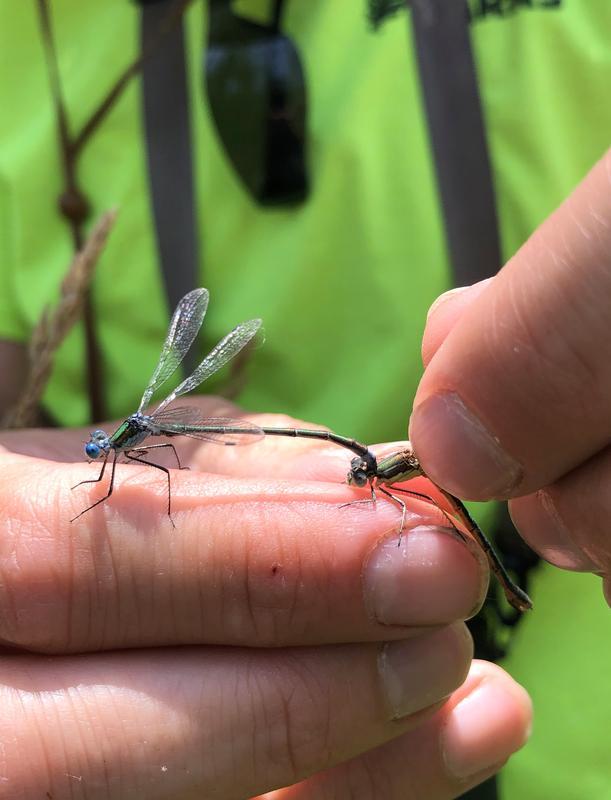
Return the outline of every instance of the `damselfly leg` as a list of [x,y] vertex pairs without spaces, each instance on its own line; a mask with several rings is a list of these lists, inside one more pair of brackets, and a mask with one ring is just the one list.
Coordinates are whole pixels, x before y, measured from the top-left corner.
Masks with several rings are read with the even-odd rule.
[[[118,451],[114,450],[113,453],[113,459],[111,467],[111,474],[109,486],[107,494],[82,511],[69,521],[73,522],[82,516],[82,515],[91,510],[105,501],[111,496],[113,492],[117,458],[118,456]],[[83,481],[73,487],[73,489],[85,483],[96,483],[101,481],[108,461],[109,453],[107,453],[104,460],[100,473],[97,479],[94,479]]]

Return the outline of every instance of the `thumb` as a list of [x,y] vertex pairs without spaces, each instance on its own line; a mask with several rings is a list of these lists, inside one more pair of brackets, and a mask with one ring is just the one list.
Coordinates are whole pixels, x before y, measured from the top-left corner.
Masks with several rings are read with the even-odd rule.
[[611,391],[611,355],[608,332],[608,299],[611,293],[611,194],[609,188],[611,157],[608,153],[562,206],[535,233],[506,266],[457,316],[432,357],[417,392],[409,433],[424,469],[434,481],[458,496],[477,500],[521,496],[551,483],[605,447],[611,436],[608,400]]

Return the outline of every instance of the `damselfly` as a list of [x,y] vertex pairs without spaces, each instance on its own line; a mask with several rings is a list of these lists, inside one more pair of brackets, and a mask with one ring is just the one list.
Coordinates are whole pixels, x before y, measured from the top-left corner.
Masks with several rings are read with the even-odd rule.
[[[405,525],[406,509],[405,501],[395,493],[426,500],[437,506],[459,535],[465,539],[465,535],[456,525],[451,514],[439,507],[434,498],[429,495],[395,485],[419,477],[427,477],[410,445],[387,455],[378,460],[373,452],[364,444],[328,431],[284,428],[261,428],[265,434],[319,439],[329,441],[351,450],[355,455],[351,462],[346,482],[360,488],[368,486],[370,491],[370,499],[353,501],[344,505],[365,502],[376,503],[376,488],[401,508],[401,521],[398,529],[400,538]],[[485,555],[491,570],[496,577],[510,605],[518,611],[524,611],[532,608],[532,602],[527,593],[514,583],[490,542],[461,500],[431,481],[439,493],[445,498],[456,517]]]
[[[370,486],[371,501],[375,503],[376,497],[376,488],[397,504],[403,510],[399,532],[403,530],[406,512],[406,506],[404,500],[396,495],[396,492],[434,502],[433,497],[395,485],[419,476],[427,477],[411,447],[407,446],[378,460],[369,449],[366,454],[359,454],[352,459],[350,470],[347,476],[347,483],[360,487]],[[433,484],[445,499],[456,516],[486,556],[489,566],[499,582],[509,603],[517,610],[522,611],[532,608],[532,602],[527,593],[514,583],[508,574],[490,542],[471,515],[462,501],[436,484]],[[460,535],[464,538],[464,534],[455,526],[450,515],[444,510],[440,509]]]
[[183,468],[174,446],[169,443],[140,445],[150,436],[183,436],[232,445],[245,444],[259,439],[264,435],[261,429],[241,420],[204,418],[196,407],[168,407],[175,399],[191,391],[220,369],[247,345],[261,327],[261,319],[255,319],[239,324],[217,344],[190,375],[149,414],[143,412],[158,388],[175,373],[191,346],[201,326],[208,306],[209,292],[201,287],[188,293],[179,303],[173,315],[158,363],[143,394],[137,411],[122,422],[115,432],[109,435],[102,430],[94,430],[85,446],[85,453],[92,460],[103,458],[102,468],[96,479],[82,481],[74,487],[89,483],[96,483],[102,481],[109,458],[113,455],[108,493],[75,516],[72,522],[109,498],[113,491],[117,459],[122,455],[129,460],[155,467],[166,474],[168,485],[168,515],[172,524],[170,472],[166,467],[142,458],[154,449],[169,448],[173,451],[178,467]]

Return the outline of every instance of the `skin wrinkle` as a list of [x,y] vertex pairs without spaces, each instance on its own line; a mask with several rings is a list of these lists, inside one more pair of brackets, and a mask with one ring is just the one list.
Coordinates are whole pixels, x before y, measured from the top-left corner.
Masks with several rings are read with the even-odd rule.
[[[107,787],[109,797],[113,796],[112,786],[117,784],[120,788],[125,780],[123,763],[119,762],[121,769],[119,775],[116,774],[116,766],[113,765],[113,775],[110,774],[108,768],[108,760],[102,756],[101,760],[103,777]],[[108,687],[100,687],[104,693],[104,707],[112,706],[116,719],[121,722],[121,712],[117,705],[115,693]],[[103,753],[104,751],[111,752],[112,750],[113,742],[108,740],[108,735],[105,735],[99,747],[99,752]],[[93,762],[93,769],[90,764],[90,774],[95,774],[95,766],[99,766],[99,760]],[[90,728],[92,730],[96,730],[95,719],[93,717]],[[128,742],[126,739],[126,749],[128,749]],[[121,732],[125,733],[123,726]],[[99,702],[95,705],[101,705]],[[85,699],[83,704],[86,705]]]
[[[248,696],[250,700],[252,727],[251,768],[250,773],[253,777],[253,782],[256,783],[257,779],[265,786],[270,780],[266,775],[259,776],[258,763],[273,764],[273,757],[269,754],[273,754],[272,739],[272,721],[270,717],[268,704],[264,702],[265,692],[261,686],[261,680],[257,676],[257,670],[253,670],[252,673],[248,673],[248,683],[253,682],[257,685],[257,693],[252,693],[247,689]],[[255,697],[259,698],[258,704],[255,703]]]
[[[292,629],[302,583],[301,578],[303,571],[302,552],[300,546],[296,546],[287,558],[283,538],[280,532],[276,530],[272,520],[268,520],[265,515],[261,515],[260,528],[264,532],[265,546],[260,548],[257,542],[252,544],[259,551],[259,561],[249,574],[250,602],[259,624],[257,630],[263,641],[269,646],[278,646],[282,642],[281,629]],[[291,564],[290,569],[284,568],[281,575],[272,573],[270,565],[279,559],[285,564]],[[280,591],[276,590],[281,581]],[[297,510],[295,516],[301,516]]]
[[48,593],[52,596],[60,599],[59,608],[62,612],[58,627],[64,626],[64,631],[68,631],[70,626],[69,619],[69,607],[65,600],[65,594],[60,570],[56,565],[56,560],[62,561],[63,549],[62,543],[49,537],[52,541],[54,558],[47,558],[43,566],[37,563],[38,554],[32,551],[31,543],[35,545],[41,537],[39,533],[46,530],[42,525],[37,528],[37,535],[31,538],[21,529],[17,535],[17,546],[14,551],[15,559],[15,566],[19,578],[25,584],[20,590],[16,605],[16,625],[12,642],[17,645],[40,648],[42,652],[52,647],[53,640],[49,637],[49,628],[45,625],[42,629],[37,640],[23,639],[20,633],[23,627],[24,617],[26,624],[31,624],[33,607],[30,601],[32,581],[29,577],[24,580],[24,576],[29,576],[33,564],[36,571],[33,576],[35,587],[40,581],[40,576],[38,572],[41,566],[47,571],[45,575],[45,585],[52,584],[52,588]]
[[[143,602],[143,608],[148,608],[152,609],[157,623],[155,627],[155,632],[154,639],[158,641],[161,640],[161,635],[163,631],[164,611],[166,607],[163,597],[166,595],[170,595],[169,605],[171,610],[169,614],[173,615],[173,599],[171,596],[173,589],[173,582],[171,573],[164,572],[163,563],[159,566],[159,561],[162,555],[154,548],[149,556],[154,561],[152,569],[153,580],[147,581],[146,579],[140,581],[142,588],[141,592],[146,592],[146,596],[149,600]],[[161,576],[164,580],[158,580]],[[174,620],[175,624],[178,620]]]
[[[604,507],[608,494],[609,473],[611,450],[607,447],[574,473],[567,476],[561,481],[538,492],[537,497],[543,508],[560,529],[565,529],[568,540],[574,542],[576,547],[580,548],[588,559],[605,573],[604,565],[608,558],[608,547],[602,555],[598,550],[597,543],[606,540],[606,524],[600,520],[607,520]],[[599,530],[598,536],[593,536],[593,530]]]
[[[380,781],[379,765],[375,765],[375,760],[371,760],[366,752],[363,757],[350,764],[346,772],[350,800],[379,800],[379,798],[388,797],[392,795],[385,793],[379,793]],[[387,785],[381,788],[390,790],[389,780],[387,779],[382,781]],[[370,765],[370,760],[373,761]]]
[[580,214],[576,213],[570,200],[567,199],[566,206],[570,219],[586,241],[592,241],[594,237],[591,231],[580,221]]
[[[280,628],[287,630],[297,628],[296,617],[300,593],[304,583],[303,552],[295,539],[294,551],[287,555],[285,548],[289,546],[280,535],[275,535],[274,530],[268,522],[266,514],[261,514],[261,522],[259,526],[265,539],[263,546],[258,541],[248,542],[242,557],[247,559],[245,570],[245,596],[251,627],[257,631],[258,641],[267,646],[277,646],[281,643]],[[281,564],[290,565],[290,569],[286,567],[281,567],[281,575],[271,573],[271,566],[279,560]],[[258,555],[258,560],[251,559],[251,551]]]
[[[423,796],[416,793],[416,789],[409,773],[402,773],[400,786],[396,786],[396,779],[390,770],[383,769],[375,749],[366,753],[360,758],[348,763],[343,773],[352,784],[356,787],[357,793],[353,795],[356,800],[378,800],[378,798],[401,798],[401,800],[423,800]],[[359,785],[364,773],[367,780],[364,796],[359,793]],[[356,774],[356,780],[351,779]]]
[[244,551],[243,588],[243,596],[247,615],[250,619],[252,629],[256,632],[256,639],[262,643],[266,640],[260,638],[261,634],[260,627],[258,623],[258,618],[253,605],[253,597],[251,585],[252,581],[251,550],[250,542],[247,541]]
[[[273,765],[285,763],[288,756],[292,773],[289,779],[290,783],[298,782],[315,770],[319,771],[322,757],[323,766],[329,763],[334,756],[330,743],[333,718],[329,711],[330,705],[327,685],[320,682],[315,672],[310,669],[308,658],[303,659],[291,654],[284,661],[282,679],[278,681],[266,676],[273,684],[280,686],[277,713],[267,718],[268,728],[272,735],[274,731],[280,736],[273,736],[271,756],[267,759]],[[327,713],[321,718],[318,713],[320,708],[327,709]]]
[[[104,752],[108,752],[110,757],[115,756],[112,781],[109,791],[109,797],[115,797],[123,785],[131,787],[129,795],[118,794],[122,797],[131,797],[133,792],[140,797],[140,787],[145,787],[151,781],[151,772],[159,754],[163,758],[171,761],[174,757],[175,744],[171,739],[167,748],[163,743],[163,726],[159,725],[157,733],[161,733],[150,748],[147,738],[141,738],[139,726],[131,715],[124,717],[121,705],[124,693],[114,691],[111,686],[95,685],[90,701],[82,703],[87,711],[90,708],[99,709],[102,717],[106,714],[108,708],[112,708],[113,723],[109,727],[110,738],[106,738],[88,750],[95,755],[92,769],[86,773],[88,777],[86,787],[93,788],[92,780],[101,772],[107,774]],[[141,707],[152,704],[145,693],[136,701]],[[180,694],[180,683],[174,688],[174,695]],[[86,726],[88,730],[95,730],[95,726]],[[137,767],[133,770],[132,764]]]
[[[97,727],[87,705],[80,696],[80,687],[76,685],[67,689],[62,700],[72,711],[72,718],[79,722],[71,736],[79,742],[78,752],[84,763],[84,768],[79,767],[79,774],[96,775],[97,770],[92,768],[92,764],[97,764],[96,759],[89,756],[103,751],[103,746],[101,742],[97,742],[93,752],[88,748],[85,734],[84,716],[87,721],[86,730],[96,734],[97,740]],[[91,786],[91,781],[87,781],[87,784],[82,788],[85,794]],[[107,790],[110,796],[110,786],[106,786]],[[74,749],[74,742],[71,742],[71,749]],[[96,781],[95,789],[99,788]],[[65,751],[68,752],[68,748],[64,746]],[[117,777],[114,782],[118,782]]]
[[[173,558],[174,563],[181,565],[181,568],[172,571],[167,582],[166,599],[166,606],[169,610],[169,615],[172,622],[172,626],[174,630],[180,631],[182,627],[182,615],[178,613],[177,604],[177,598],[182,595],[181,581],[183,571],[182,567],[186,562],[183,556],[177,559]],[[161,631],[164,604],[162,604],[157,615],[158,623],[158,631]],[[176,548],[181,549],[180,541],[175,538],[170,545],[173,551]]]
[[[273,756],[269,759],[271,763],[276,763],[288,760],[290,766],[289,783],[297,783],[302,777],[298,767],[294,745],[292,739],[292,728],[290,714],[290,704],[297,690],[296,686],[292,683],[292,688],[286,696],[282,690],[279,694],[279,708],[281,712],[282,723],[281,727],[283,740],[283,746],[281,746],[275,758]],[[270,726],[270,732],[278,727],[277,724]],[[272,747],[278,748],[278,742],[273,742]]]
[[[333,618],[334,608],[333,600],[335,589],[331,565],[328,557],[329,551],[325,549],[323,543],[317,541],[312,544],[315,549],[314,561],[322,566],[322,573],[318,579],[318,583],[314,590],[314,596],[323,601],[325,607],[321,610],[326,618]],[[301,628],[302,632],[308,629],[306,618]]]
[[[215,566],[214,577],[216,590],[215,594],[219,599],[219,609],[220,618],[224,620],[228,618],[228,612],[229,604],[227,595],[228,585],[219,574],[221,570],[221,560],[217,554],[218,548],[216,540],[213,536],[212,542],[213,542],[212,562]],[[204,617],[204,609],[206,606],[202,604],[202,617]],[[205,630],[204,626],[201,630]],[[203,583],[202,590],[203,592]]]
[[[296,573],[293,577],[292,569],[289,573],[289,577],[292,587],[290,594],[291,599],[287,611],[287,621],[286,626],[288,629],[303,630],[304,625],[297,626],[297,611],[299,604],[299,596],[303,583],[302,577],[304,572],[303,560],[302,559],[300,547],[294,547],[295,552],[291,553],[289,557],[286,557],[285,548],[283,537],[278,536],[278,544],[281,561],[281,563],[295,565]],[[277,643],[281,642],[282,637],[278,625],[278,621],[276,616],[274,628],[274,638]],[[284,569],[281,577],[284,595],[286,590],[287,570]]]
[[[11,546],[10,555],[10,566],[5,570],[6,580],[5,590],[12,598],[11,605],[14,612],[12,630],[6,631],[5,639],[12,644],[18,644],[23,623],[28,611],[32,606],[22,603],[22,592],[16,593],[15,585],[11,580],[11,575],[13,571],[20,577],[27,574],[33,563],[37,563],[32,556],[30,545],[31,540],[24,532],[22,526],[13,514],[15,506],[15,498],[11,496],[3,506],[6,510],[8,517],[4,525],[7,534],[10,530],[12,534],[10,541]],[[3,539],[3,551],[7,548],[6,542],[9,541],[5,535]],[[50,559],[51,578],[53,574],[53,563]],[[43,524],[39,530],[44,533],[46,529]],[[2,614],[2,624],[6,623],[5,618]],[[41,537],[34,535],[34,541]],[[25,601],[29,602],[31,598],[27,597]],[[31,504],[29,497],[26,503]],[[6,562],[5,557],[1,561]]]
[[[366,755],[365,762],[372,777],[373,795],[374,800],[380,797],[392,797],[397,795],[396,787],[397,777],[389,770],[381,770],[379,761],[375,757],[375,752]],[[401,800],[421,800],[416,794],[416,788],[409,772],[402,774],[401,781],[400,791]],[[382,794],[379,793],[378,788],[382,781]]]
[[[537,264],[536,249],[542,248],[549,252],[550,248],[548,242],[554,241],[555,245],[553,249],[555,256],[556,264],[561,263],[568,267],[564,271],[569,281],[570,289],[574,292],[575,273],[580,272],[586,278],[589,270],[587,259],[582,259],[582,251],[580,247],[578,257],[571,242],[565,225],[561,225],[554,217],[545,223],[545,236],[541,233],[535,234],[524,248],[534,250],[535,257],[532,262]],[[576,200],[570,199],[566,204],[567,212],[577,224],[576,227],[583,229],[583,225],[578,218],[584,215],[573,210]],[[543,276],[548,286],[548,290],[553,291],[556,281],[548,282],[548,276]],[[597,249],[595,241],[590,249],[594,251]],[[587,281],[582,281],[581,289],[587,286]],[[575,301],[574,297],[570,295],[567,299]],[[538,274],[534,270],[533,275]],[[541,263],[545,263],[544,259]],[[558,276],[554,276],[556,280]]]
[[110,565],[111,585],[114,590],[115,598],[115,603],[109,602],[105,603],[105,608],[114,610],[112,628],[116,631],[120,629],[121,613],[122,604],[121,597],[121,582],[117,562],[112,544],[112,538],[109,534],[108,526],[105,522],[103,525],[104,536],[97,536],[96,542],[101,549],[105,545],[104,551],[100,550],[100,556],[105,552],[109,561]]
[[[197,558],[197,567],[198,578],[195,583],[194,600],[193,607],[195,608],[197,616],[197,623],[198,629],[202,632],[202,636],[205,640],[207,625],[206,627],[205,614],[206,603],[204,591],[205,573],[204,565],[206,561],[202,557],[199,547],[196,552]],[[222,614],[223,604],[223,599],[221,594],[219,601]],[[218,587],[218,583],[213,576],[214,587]],[[218,590],[214,593],[218,597]]]
[[609,220],[602,216],[590,201],[587,204],[587,210],[590,217],[597,223],[598,227],[603,229],[602,231],[598,231],[599,242],[606,242],[606,237],[605,235],[611,227]]
[[[491,336],[487,346],[488,354],[494,357],[497,367],[504,363],[508,356],[507,347],[507,330],[511,330],[513,353],[518,356],[519,362],[527,365],[532,363],[532,358],[525,359],[525,353],[534,354],[538,363],[531,368],[534,373],[538,373],[541,367],[539,363],[547,360],[545,354],[536,346],[527,316],[522,310],[524,297],[522,289],[514,283],[509,285],[502,298],[497,295],[492,298],[495,307],[491,319]],[[516,389],[522,388],[521,394],[525,404],[529,402],[530,381],[524,380],[522,384],[514,384],[510,389],[515,395]],[[506,323],[504,309],[511,309],[511,321]],[[501,370],[499,374],[505,374],[505,370]],[[488,425],[490,429],[494,430],[494,426]],[[523,331],[521,335],[516,331]]]
[[[12,710],[12,704],[19,706],[14,718],[22,719],[26,719],[26,710],[23,700],[22,693],[10,688],[4,684],[0,684],[0,695],[2,699],[4,707]],[[6,756],[6,751],[5,747],[8,743],[5,735],[3,736],[2,761],[2,770],[3,782],[11,788],[15,781],[9,776],[9,764],[12,759]],[[45,765],[47,780],[42,783],[51,786],[49,762],[38,727],[34,725]],[[18,741],[16,735],[11,741],[15,752],[18,747]],[[36,741],[30,743],[30,757],[31,759],[36,745]],[[22,785],[18,788],[20,798],[24,797]]]
[[[190,730],[204,731],[200,750],[207,755],[202,767],[202,782],[214,783],[222,773],[222,769],[219,758],[224,749],[216,745],[214,741],[215,734],[213,725],[206,726],[206,711],[209,704],[209,696],[207,692],[206,681],[201,681],[199,689],[199,702],[194,706],[200,710],[198,721],[193,714],[189,718]],[[227,713],[227,697],[233,702],[239,697],[238,692],[236,669],[225,672],[224,678],[225,684],[224,689],[216,693],[214,713],[217,719],[221,720],[221,729],[225,730],[226,726],[224,721],[228,716],[231,720],[232,715]],[[232,749],[235,736],[231,735],[228,739],[228,746]],[[185,736],[184,750],[188,749],[189,731]]]
[[[600,277],[606,273],[602,270],[596,282],[589,280],[590,276],[589,264],[598,250],[600,242],[592,243],[591,248],[590,258],[583,260],[583,252],[575,255],[572,251],[565,231],[561,231],[561,238],[565,245],[568,257],[562,261],[567,265],[564,272],[566,288],[559,294],[564,302],[558,304],[569,311],[573,309],[573,324],[568,328],[578,333],[582,329],[579,324],[586,317],[590,325],[593,321],[592,314],[592,309],[600,309],[600,333],[604,340],[607,324],[607,315],[603,311],[600,305],[600,292],[605,289],[599,285]],[[578,360],[583,360],[588,350],[589,339],[587,343],[582,341],[583,347],[576,347]],[[595,363],[587,364],[587,372],[599,378]],[[575,274],[580,272],[583,280],[579,281],[579,291],[575,292]],[[567,339],[567,345],[571,348],[571,341]],[[611,291],[611,280],[607,288]],[[579,222],[573,214],[575,222]]]
[[[570,402],[573,409],[576,403],[583,403],[582,413],[589,415],[589,409],[592,404],[590,400],[594,394],[599,394],[600,372],[595,361],[586,357],[587,350],[573,345],[572,341],[564,335],[567,325],[566,319],[551,320],[543,341],[540,336],[541,320],[540,316],[532,323],[532,285],[527,289],[514,281],[508,285],[502,297],[495,297],[498,310],[497,318],[502,316],[503,308],[510,308],[514,324],[510,327],[515,337],[515,329],[524,331],[523,336],[519,337],[520,346],[536,354],[536,362],[531,369],[534,375],[538,374],[542,369],[552,378],[556,375],[556,380],[550,381],[549,388],[543,401],[553,402],[557,406],[559,395],[559,384],[565,387],[568,380],[573,389],[565,395],[571,398]],[[504,356],[503,334],[498,334],[497,341],[489,347],[494,352],[500,352]],[[557,282],[555,288],[551,287],[547,293],[554,291],[562,298],[565,293],[562,282]],[[557,305],[574,305],[574,299],[556,301]],[[531,384],[529,380],[524,380],[522,384],[527,393]],[[549,352],[550,345],[554,345],[555,352]],[[571,368],[563,368],[563,364],[569,364]],[[568,358],[563,349],[570,352]],[[549,253],[549,247],[545,243],[545,248]],[[556,345],[561,345],[560,351]],[[515,385],[511,391],[516,391]],[[567,291],[573,291],[567,287]]]
[[[325,769],[331,762],[334,755],[331,746],[331,728],[332,718],[330,710],[333,704],[329,694],[329,687],[322,684],[315,671],[310,668],[307,660],[301,661],[290,655],[287,664],[293,676],[290,682],[292,690],[287,696],[281,691],[286,729],[286,746],[296,782],[311,774],[313,770]],[[319,708],[325,709],[325,714],[321,717],[318,713]]]
[[[58,707],[58,700],[63,701],[66,696],[65,692],[59,697],[51,693],[35,692],[33,697],[34,703],[26,712],[29,723],[35,727],[41,744],[50,784],[54,776],[58,777],[62,776],[66,778],[63,783],[74,797],[82,796],[81,791],[82,787],[74,785],[74,775],[82,775],[80,765],[66,760],[69,750],[67,746],[66,734]],[[48,743],[54,750],[59,749],[63,756],[62,765],[57,764],[58,754],[54,752],[52,758],[49,753]],[[48,731],[52,730],[56,733],[51,739],[43,733],[44,728]],[[45,718],[41,725],[39,721],[39,712]],[[54,722],[49,721],[52,716]],[[62,744],[58,749],[58,742]],[[38,708],[34,707],[37,702]]]
[[[53,513],[57,514],[58,504],[58,491],[51,491],[47,494],[51,500],[51,515],[45,505],[39,509],[33,498],[28,500],[25,519],[31,518],[30,524],[22,522],[18,523],[20,529],[15,554],[19,578],[25,584],[20,591],[26,598],[26,604],[29,600],[28,584],[31,588],[31,564],[35,565],[35,584],[40,580],[38,561],[39,557],[38,552],[32,552],[32,546],[37,549],[39,542],[51,542],[52,554],[43,564],[45,584],[52,584],[53,590],[48,593],[59,600],[58,606],[61,611],[61,622],[57,625],[64,628],[64,640],[69,643],[71,634],[72,584],[72,577],[74,573],[72,568],[73,544],[70,540],[66,542],[57,539],[54,534],[54,522]],[[19,633],[22,626],[18,618],[15,644],[40,646],[43,650],[53,646],[53,639],[49,637],[49,630],[45,625],[41,632],[41,638],[36,642],[22,641]],[[63,580],[66,558],[68,567],[67,580]],[[26,550],[22,556],[21,550]]]
[[[230,544],[225,553],[223,558],[215,559],[214,564],[218,565],[218,570],[224,574],[218,578],[218,583],[221,588],[221,599],[220,618],[224,621],[224,625],[229,632],[235,635],[235,626],[233,622],[233,609],[235,601],[235,591],[234,587],[236,570],[235,564],[238,563],[233,551],[233,537],[230,536]],[[212,537],[215,541],[217,537]]]
[[233,567],[231,575],[233,591],[230,600],[230,616],[226,623],[227,627],[235,632],[235,636],[239,637],[244,626],[258,633],[257,628],[257,621],[255,617],[253,608],[249,605],[249,580],[251,552],[251,547],[248,539],[244,546],[240,547],[239,541],[234,538],[230,531],[232,549],[228,556],[233,565],[238,564],[237,569]]
[[[2,613],[0,616],[0,623],[3,634],[3,640],[13,643],[17,637],[18,625],[18,615],[15,596],[13,589],[13,583],[8,575],[6,575],[6,568],[2,559],[0,562],[0,592]],[[10,614],[9,624],[7,625],[7,618]],[[8,569],[13,570],[12,565]]]
[[[141,600],[141,583],[138,579],[138,557],[134,557],[130,544],[119,539],[119,548],[123,548],[122,559],[124,564],[123,575],[119,580],[117,587],[117,611],[118,619],[123,620],[122,631],[123,631],[122,640],[126,641],[132,637],[132,631],[144,631],[146,624],[145,616]],[[165,607],[170,609],[170,616],[172,614],[171,580],[163,584],[165,599]],[[159,614],[156,607],[152,606],[154,625],[153,630],[158,630]]]
[[[76,606],[74,602],[74,592],[76,575],[74,565],[74,540],[70,537],[65,544],[67,560],[66,570],[68,579],[63,582],[64,587],[65,619],[65,643],[73,641],[76,622],[75,616]],[[46,532],[48,537],[52,539],[56,529],[56,521],[61,518],[62,508],[60,491],[58,487],[50,487],[47,494],[52,513],[47,525]],[[54,574],[55,583],[58,588],[59,597],[59,588],[62,584],[61,574],[58,569],[51,567],[50,571]],[[40,514],[36,514],[33,518],[40,518]]]
[[[180,537],[181,564],[180,577],[174,579],[172,585],[176,587],[176,593],[178,597],[183,595],[188,611],[180,614],[181,625],[179,630],[183,631],[183,638],[187,637],[189,630],[202,632],[205,630],[204,623],[204,607],[201,603],[201,586],[207,580],[202,571],[202,565],[200,554],[199,542],[196,538],[195,547],[189,545],[185,538]],[[159,555],[155,553],[157,565],[160,560]],[[162,632],[160,622],[159,638]],[[163,562],[158,568],[163,569]]]
[[[47,779],[45,783],[53,787],[55,792],[54,771],[51,767],[52,759],[49,754],[47,746],[47,741],[41,730],[36,713],[32,713],[24,707],[22,692],[15,692],[21,706],[21,712],[20,719],[27,719],[29,726],[34,729],[40,748],[46,772]],[[58,734],[61,738],[61,730]],[[30,748],[30,758],[32,752]]]
[[107,520],[105,519],[98,534],[98,538],[94,540],[95,558],[103,559],[110,569],[110,579],[105,588],[106,597],[105,608],[105,615],[108,619],[108,623],[105,627],[104,648],[108,647],[115,638],[123,639],[123,632],[121,628],[122,613],[126,613],[126,605],[122,600],[122,594],[121,587],[123,583],[119,568],[119,562],[112,545],[113,537],[109,533]]
[[[86,629],[89,633],[91,640],[94,645],[95,649],[104,649],[105,641],[105,635],[107,628],[107,606],[102,604],[101,592],[100,587],[102,583],[102,578],[96,558],[91,558],[92,554],[90,550],[89,557],[90,568],[94,579],[88,583],[85,591],[85,595],[87,599],[87,616]],[[103,616],[98,627],[95,625],[94,609],[103,609]],[[96,629],[99,630],[98,636],[94,640],[93,633]]]
[[[264,787],[274,780],[272,775],[260,772],[260,764],[266,765],[272,772],[277,763],[282,763],[283,752],[280,758],[275,756],[274,734],[277,729],[275,709],[279,709],[283,718],[285,714],[282,691],[271,696],[279,702],[278,706],[265,702],[267,686],[263,682],[276,684],[281,688],[283,684],[281,672],[271,669],[273,676],[271,682],[268,673],[262,674],[255,663],[253,669],[250,668],[251,660],[244,672],[243,686],[236,686],[235,696],[241,704],[248,703],[250,710],[249,721],[252,729],[251,744],[249,750],[251,766],[250,780],[253,785]],[[243,769],[244,755],[235,753],[233,760],[237,769]],[[263,738],[259,734],[260,728],[264,733]],[[239,719],[239,715],[234,715],[235,719]],[[284,724],[279,727],[284,730]],[[242,701],[242,694],[246,695]]]
[[[601,308],[600,332],[604,334],[606,317],[601,307],[600,302],[601,291],[606,296],[606,289],[611,289],[611,280],[607,279],[605,286],[600,283],[606,277],[609,258],[606,251],[609,243],[609,227],[607,223],[595,226],[593,231],[588,231],[581,222],[580,218],[584,213],[580,210],[579,214],[572,211],[573,204],[569,203],[568,208],[574,223],[588,244],[584,247],[583,242],[576,252],[572,248],[566,231],[562,231],[561,238],[567,251],[566,267],[567,297],[564,307],[571,309],[571,301],[579,302],[580,298],[584,298],[579,307],[579,312]],[[590,281],[592,264],[596,265],[596,271],[597,281]],[[575,292],[576,281],[574,276],[577,272],[582,279],[578,283],[579,291]],[[590,220],[593,216],[588,208]],[[596,214],[596,219],[601,220],[600,216]],[[602,265],[598,265],[602,258]]]

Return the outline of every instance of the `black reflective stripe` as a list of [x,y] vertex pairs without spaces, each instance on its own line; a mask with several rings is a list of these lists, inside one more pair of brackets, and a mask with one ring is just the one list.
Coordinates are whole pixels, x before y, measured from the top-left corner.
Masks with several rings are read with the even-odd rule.
[[494,190],[482,111],[470,38],[467,0],[411,0],[411,19],[424,102],[434,157],[437,180],[443,212],[450,259],[455,286],[467,285],[496,273],[502,264]]
[[[199,284],[198,229],[196,213],[189,114],[188,88],[185,55],[183,24],[182,19],[164,37],[162,42],[144,62],[142,69],[144,119],[150,190],[160,263],[165,284],[169,308],[174,309],[181,298],[189,291]],[[144,4],[141,8],[141,35],[143,50],[155,38],[168,12],[168,2]]]

